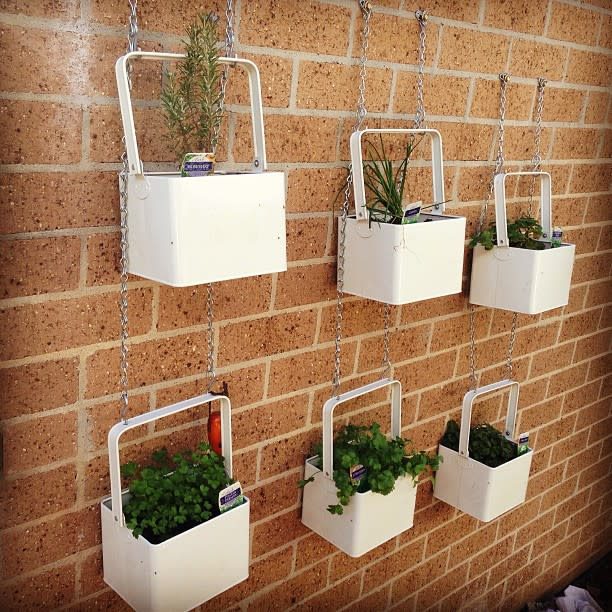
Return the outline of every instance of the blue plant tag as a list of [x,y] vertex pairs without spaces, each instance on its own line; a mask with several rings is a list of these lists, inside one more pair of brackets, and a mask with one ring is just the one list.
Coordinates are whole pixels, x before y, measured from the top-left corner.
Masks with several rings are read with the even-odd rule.
[[349,469],[349,476],[353,485],[357,484],[366,474],[368,470],[364,466],[360,464],[356,464]]
[[239,480],[219,492],[219,511],[222,513],[230,509],[243,503],[243,496],[241,486]]
[[528,443],[529,439],[529,433],[524,433],[519,435],[517,447],[517,455],[519,456],[529,451]]
[[421,208],[422,201],[418,201],[408,205],[404,212],[404,218],[403,223],[405,224],[416,223],[419,219]]
[[181,175],[188,177],[205,176],[209,174],[213,171],[215,162],[215,156],[211,153],[188,153],[184,156],[181,168]]

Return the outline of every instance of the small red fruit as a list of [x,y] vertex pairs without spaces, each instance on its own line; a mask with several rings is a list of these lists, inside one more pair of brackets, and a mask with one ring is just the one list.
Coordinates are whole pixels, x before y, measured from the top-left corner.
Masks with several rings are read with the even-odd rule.
[[209,443],[213,451],[222,456],[221,429],[221,415],[219,411],[210,413],[207,428]]

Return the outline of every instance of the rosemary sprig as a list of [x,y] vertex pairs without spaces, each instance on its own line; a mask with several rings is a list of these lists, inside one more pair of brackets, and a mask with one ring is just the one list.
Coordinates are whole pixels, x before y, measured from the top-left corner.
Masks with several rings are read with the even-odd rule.
[[187,152],[214,152],[222,114],[221,70],[218,59],[217,26],[218,18],[215,14],[198,15],[198,20],[189,26],[184,44],[186,57],[179,64],[175,73],[165,71],[165,83],[161,95],[161,100],[169,131],[169,136],[180,161]]

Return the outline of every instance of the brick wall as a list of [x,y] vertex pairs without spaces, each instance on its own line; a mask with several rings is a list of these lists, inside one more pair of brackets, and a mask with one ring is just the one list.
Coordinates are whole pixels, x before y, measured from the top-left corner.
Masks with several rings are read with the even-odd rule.
[[[341,185],[356,98],[360,16],[354,1],[235,0],[239,54],[256,60],[262,72],[269,165],[288,174],[287,217],[289,268],[286,273],[219,284],[217,289],[216,332],[219,369],[232,394],[237,473],[252,499],[251,577],[203,608],[209,610],[323,609],[508,610],[571,579],[609,547],[611,420],[610,332],[611,320],[610,105],[612,10],[611,1],[431,0],[425,90],[429,124],[440,129],[445,139],[447,189],[455,211],[467,216],[471,233],[492,168],[497,107],[497,72],[510,71],[506,156],[509,168],[527,167],[532,154],[536,76],[547,77],[542,157],[553,178],[555,220],[578,247],[569,306],[538,316],[519,316],[514,373],[522,383],[519,429],[531,431],[535,451],[526,504],[486,525],[433,500],[430,485],[420,486],[414,528],[355,561],[301,526],[298,481],[310,443],[320,435],[320,410],[331,389],[335,282],[334,198]],[[112,65],[125,48],[126,2],[117,0],[1,0],[0,13],[3,60],[0,65],[1,263],[0,346],[4,459],[1,487],[0,600],[3,609],[125,609],[101,579],[99,500],[109,490],[105,443],[107,430],[118,418],[118,199],[116,175],[122,140]],[[404,383],[405,434],[421,446],[434,449],[448,417],[456,415],[468,383],[467,299],[459,295],[392,309],[394,374]],[[131,412],[135,414],[197,393],[203,386],[206,349],[203,288],[172,289],[134,277],[130,281]],[[410,125],[415,106],[417,28],[411,0],[374,2],[367,95],[371,116],[391,125]],[[346,389],[381,376],[382,306],[348,297],[342,353]],[[178,49],[182,33],[198,8],[222,11],[223,2],[140,1],[140,45],[144,49]],[[137,69],[135,79],[143,155],[150,162],[170,161],[157,106],[159,72]],[[477,310],[480,380],[489,382],[502,376],[510,317],[505,311]],[[163,441],[178,448],[196,442],[203,429],[193,415],[131,436],[123,451],[126,458],[141,456]],[[225,127],[231,145],[224,154],[236,163],[250,160],[244,80],[237,76],[228,95],[235,112]],[[479,414],[496,422],[502,416],[500,398],[482,405]],[[381,404],[357,408],[356,421],[381,414]],[[515,201],[525,203],[525,186],[512,185]]]

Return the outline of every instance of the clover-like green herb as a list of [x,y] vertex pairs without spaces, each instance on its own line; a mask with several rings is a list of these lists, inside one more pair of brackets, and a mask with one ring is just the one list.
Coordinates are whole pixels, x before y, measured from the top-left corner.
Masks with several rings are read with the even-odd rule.
[[[334,441],[334,465],[333,478],[337,488],[338,503],[327,507],[329,513],[341,515],[355,493],[370,491],[386,495],[394,490],[396,480],[404,475],[410,477],[416,482],[419,476],[428,470],[438,470],[440,457],[420,451],[407,452],[406,446],[411,442],[400,437],[389,439],[381,432],[380,424],[373,423],[370,427],[347,425],[340,430]],[[365,468],[365,475],[358,481],[351,480],[350,469],[358,464]],[[318,454],[320,467],[322,444],[315,445],[314,452]],[[313,479],[298,482],[303,487]]]
[[[512,222],[507,222],[507,227],[509,246],[533,250],[542,250],[546,248],[546,243],[539,240],[543,233],[543,227],[532,217],[523,216]],[[496,226],[493,222],[488,228],[481,231],[473,236],[469,245],[472,248],[480,244],[487,250],[491,250],[497,243],[497,235]]]
[[[470,458],[480,462],[490,467],[497,467],[517,457],[517,445],[510,441],[499,431],[489,424],[481,424],[471,427],[468,449]],[[441,445],[458,452],[460,426],[452,419],[447,424],[444,436],[441,441]]]
[[156,544],[176,535],[212,518],[219,514],[218,497],[220,491],[232,482],[226,473],[223,458],[211,450],[209,444],[201,443],[195,451],[175,454],[171,459],[164,447],[152,454],[152,465],[143,467],[133,462],[123,465],[121,469],[122,475],[129,479],[130,498],[124,509],[126,524],[136,538],[141,534],[150,542]]

